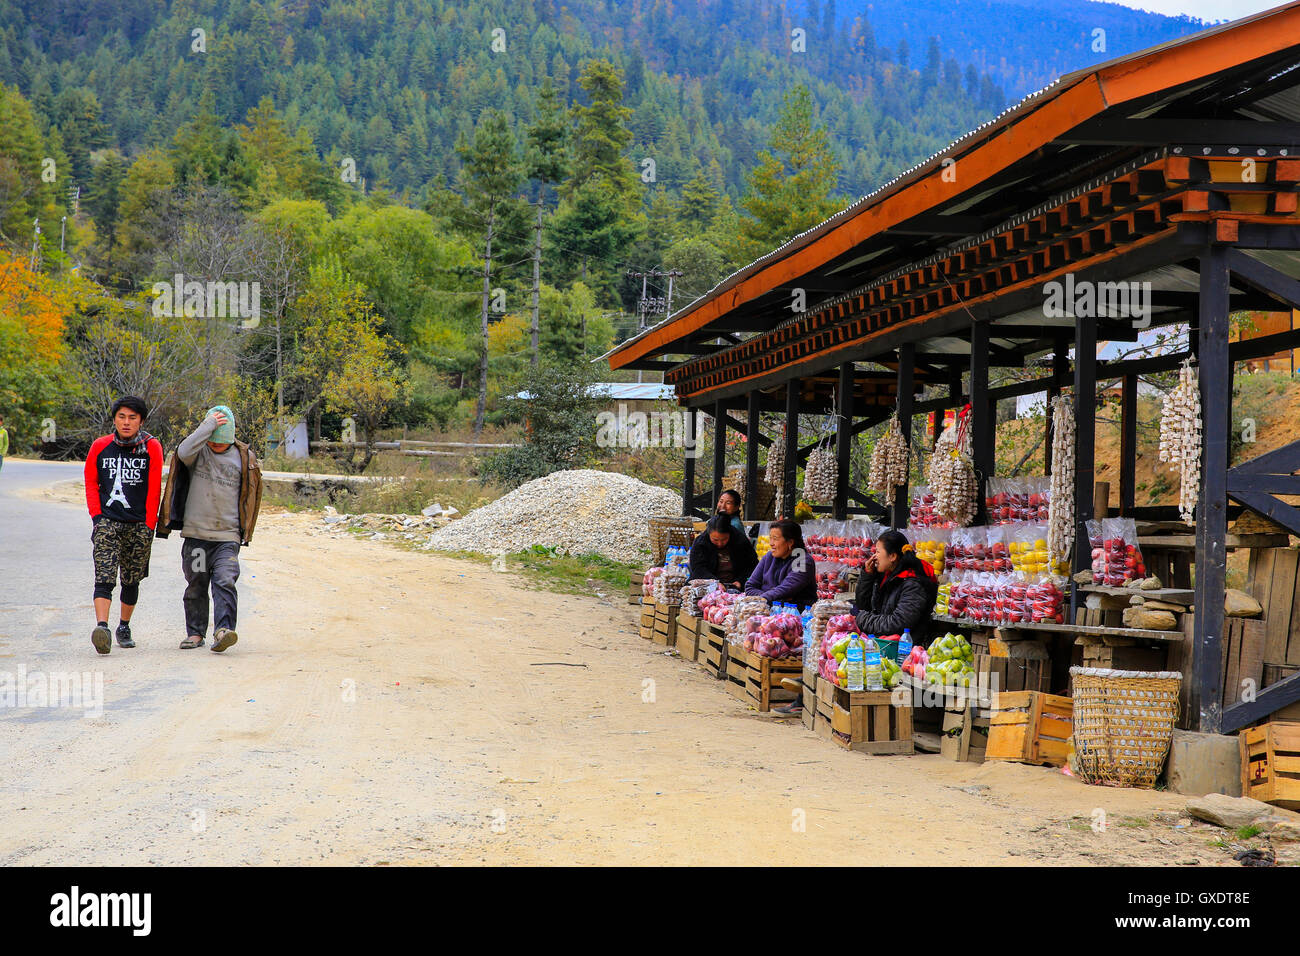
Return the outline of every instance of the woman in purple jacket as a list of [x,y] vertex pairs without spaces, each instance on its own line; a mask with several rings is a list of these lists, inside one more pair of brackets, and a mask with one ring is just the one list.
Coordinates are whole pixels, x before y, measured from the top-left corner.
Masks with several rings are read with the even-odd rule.
[[802,608],[812,605],[817,599],[815,565],[805,549],[800,526],[792,520],[782,519],[772,524],[769,530],[770,550],[764,556],[746,583],[745,594],[761,596],[771,603],[790,603]]

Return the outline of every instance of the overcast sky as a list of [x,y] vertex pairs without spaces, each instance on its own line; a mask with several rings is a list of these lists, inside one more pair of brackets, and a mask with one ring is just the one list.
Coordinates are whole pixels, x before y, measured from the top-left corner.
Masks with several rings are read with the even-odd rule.
[[1279,0],[1111,0],[1129,7],[1169,15],[1185,14],[1204,20],[1231,20],[1283,5]]

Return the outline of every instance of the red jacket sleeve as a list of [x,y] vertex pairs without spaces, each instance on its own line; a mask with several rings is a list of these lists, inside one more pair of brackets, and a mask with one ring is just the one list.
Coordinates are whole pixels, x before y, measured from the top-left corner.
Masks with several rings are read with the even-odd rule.
[[164,458],[162,446],[157,439],[151,439],[147,447],[149,459],[149,469],[148,488],[145,518],[146,523],[151,530],[156,530],[161,496],[161,487]]
[[101,451],[111,439],[111,436],[104,436],[94,442],[91,447],[84,468],[85,491],[89,513],[92,518],[101,514],[101,506],[98,477],[98,458]]

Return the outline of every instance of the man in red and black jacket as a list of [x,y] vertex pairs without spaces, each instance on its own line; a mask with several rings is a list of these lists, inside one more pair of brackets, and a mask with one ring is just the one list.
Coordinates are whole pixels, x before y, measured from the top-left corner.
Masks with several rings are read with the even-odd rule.
[[143,399],[127,395],[113,404],[111,416],[115,431],[93,442],[85,464],[85,484],[88,509],[93,522],[92,549],[95,575],[94,602],[97,624],[92,634],[92,643],[99,655],[110,653],[112,641],[108,625],[114,585],[120,580],[120,622],[116,633],[119,647],[134,647],[129,622],[138,599],[140,581],[147,576],[161,492],[163,451],[160,443],[142,428],[148,409]]

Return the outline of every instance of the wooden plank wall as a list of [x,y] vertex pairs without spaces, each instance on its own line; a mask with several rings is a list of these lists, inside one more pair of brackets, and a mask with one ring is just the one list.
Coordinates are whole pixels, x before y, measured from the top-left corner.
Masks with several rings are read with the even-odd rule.
[[1300,551],[1289,548],[1252,549],[1248,572],[1248,589],[1264,608],[1265,636],[1261,659],[1266,663],[1300,665],[1300,588],[1297,580],[1300,575]]

